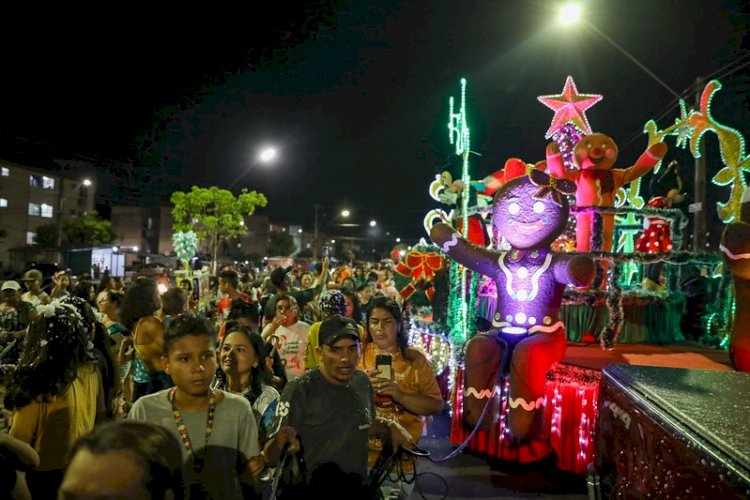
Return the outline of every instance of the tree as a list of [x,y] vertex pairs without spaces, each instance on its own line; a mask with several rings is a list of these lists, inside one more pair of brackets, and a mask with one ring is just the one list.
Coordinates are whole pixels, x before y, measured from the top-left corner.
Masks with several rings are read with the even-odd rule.
[[297,257],[302,258],[311,258],[313,257],[313,253],[312,249],[308,248],[301,250],[297,255]]
[[209,188],[200,188],[194,185],[188,193],[177,191],[171,195],[171,201],[174,206],[171,213],[175,220],[173,231],[186,231],[193,230],[205,244],[213,258],[212,265],[213,274],[217,272],[217,256],[220,245],[230,238],[236,237],[247,231],[244,225],[244,218],[253,214],[257,206],[265,207],[267,203],[266,195],[245,189],[236,197],[231,191],[213,186]]
[[[117,236],[111,228],[110,221],[102,219],[96,214],[85,215],[67,218],[63,219],[61,245],[63,247],[80,247],[101,245],[114,242]],[[43,248],[55,248],[57,244],[57,236],[58,226],[54,223],[38,226],[34,243]]]
[[285,232],[272,232],[270,235],[270,240],[268,250],[268,254],[271,256],[288,256],[294,252],[297,248],[292,236]]

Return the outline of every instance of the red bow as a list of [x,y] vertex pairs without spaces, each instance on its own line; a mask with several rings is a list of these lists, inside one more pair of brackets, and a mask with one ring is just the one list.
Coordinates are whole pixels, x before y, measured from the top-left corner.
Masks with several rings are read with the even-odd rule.
[[412,251],[407,254],[404,260],[397,264],[395,271],[404,276],[411,278],[411,282],[400,291],[401,296],[407,301],[419,288],[423,288],[430,301],[434,295],[434,288],[432,284],[435,273],[443,267],[443,257],[435,252],[431,252],[425,253],[417,251]]

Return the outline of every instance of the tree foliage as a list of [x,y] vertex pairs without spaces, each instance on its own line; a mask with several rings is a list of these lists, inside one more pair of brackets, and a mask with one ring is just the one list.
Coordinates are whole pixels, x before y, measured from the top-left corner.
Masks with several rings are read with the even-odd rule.
[[292,236],[285,232],[271,232],[268,250],[268,254],[271,256],[290,256],[297,248],[297,247]]
[[[102,219],[96,214],[88,214],[80,216],[65,218],[62,224],[62,231],[61,244],[62,248],[95,246],[114,242],[117,236],[111,227],[110,221]],[[55,223],[38,226],[35,239],[35,244],[43,248],[55,248],[57,243],[57,235],[58,227]]]
[[217,255],[220,245],[227,240],[238,236],[246,232],[244,218],[253,214],[257,206],[265,207],[267,203],[266,195],[245,189],[236,197],[231,191],[213,186],[209,188],[200,188],[194,185],[188,193],[177,191],[171,195],[171,201],[174,206],[171,212],[175,222],[172,230],[179,231],[186,231],[193,230],[203,242],[213,258],[213,270],[216,270]]

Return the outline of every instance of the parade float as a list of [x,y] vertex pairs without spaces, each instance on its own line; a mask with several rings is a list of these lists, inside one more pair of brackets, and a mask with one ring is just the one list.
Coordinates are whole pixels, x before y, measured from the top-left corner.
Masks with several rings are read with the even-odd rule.
[[[709,104],[722,85],[712,80],[704,88],[696,110],[680,100],[680,115],[664,130],[652,119],[644,125],[646,147],[633,165],[619,165],[616,139],[590,128],[585,112],[603,96],[579,93],[571,76],[560,94],[537,97],[555,114],[540,148],[544,162],[509,158],[502,169],[483,177],[472,171],[470,132],[466,112],[466,80],[462,80],[459,104],[451,97],[448,129],[454,157],[439,169],[429,187],[430,196],[442,205],[426,214],[424,225],[433,242],[421,241],[399,260],[400,291],[409,307],[413,343],[429,354],[452,410],[451,443],[481,456],[522,463],[533,462],[554,452],[559,469],[600,479],[608,495],[645,495],[665,483],[666,465],[643,463],[643,452],[626,453],[624,447],[650,448],[674,439],[673,450],[689,447],[692,453],[662,463],[682,465],[684,478],[702,475],[721,479],[692,491],[747,495],[750,490],[750,441],[742,423],[750,402],[750,376],[746,375],[750,332],[738,327],[747,311],[747,263],[750,258],[750,209],[743,213],[744,173],[750,166],[742,134],[713,118]],[[726,228],[719,252],[691,251],[684,244],[685,213],[673,206],[682,184],[646,201],[641,194],[641,178],[648,173],[660,179],[674,166],[661,164],[673,148],[687,148],[696,159],[707,131],[717,137],[723,164],[711,181],[730,195],[716,209]],[[683,319],[690,300],[684,285],[697,277],[711,282],[710,302],[699,318],[700,330],[687,344]],[[682,408],[673,401],[680,389],[688,402],[697,400],[686,380],[695,380],[695,391],[704,391],[707,384],[731,387],[732,395],[717,387],[715,394],[727,399],[713,406],[715,412],[733,404],[737,414],[710,415],[711,399]],[[648,436],[634,434],[636,428],[662,429]],[[682,486],[678,476],[669,477],[670,492]],[[707,426],[723,420],[722,434]]]

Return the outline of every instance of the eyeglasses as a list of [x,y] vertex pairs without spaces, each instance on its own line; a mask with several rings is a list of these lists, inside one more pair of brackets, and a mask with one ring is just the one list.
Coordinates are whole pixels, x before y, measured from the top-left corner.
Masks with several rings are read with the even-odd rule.
[[279,305],[276,307],[276,311],[280,313],[294,310],[294,307],[290,305],[289,306],[283,305]]

